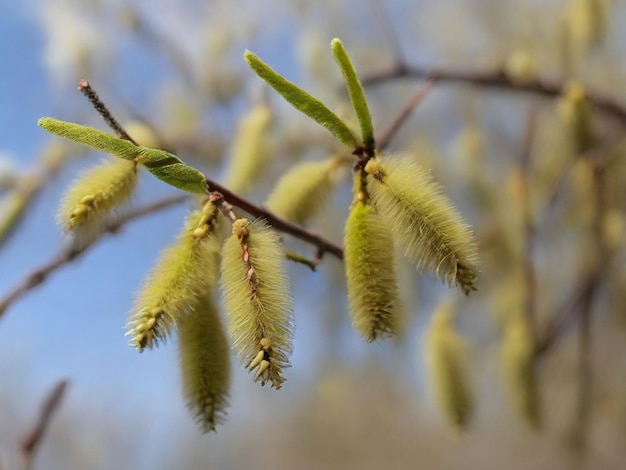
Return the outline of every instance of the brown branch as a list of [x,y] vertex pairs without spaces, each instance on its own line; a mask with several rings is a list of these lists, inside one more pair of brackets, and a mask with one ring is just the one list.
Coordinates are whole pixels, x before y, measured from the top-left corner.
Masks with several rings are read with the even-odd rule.
[[132,139],[117,120],[114,117],[106,105],[101,100],[95,91],[85,79],[81,79],[78,84],[77,89],[87,98],[94,108],[101,116],[106,123],[119,137],[132,143],[137,146],[138,145],[136,141]]
[[[85,252],[99,240],[99,238],[85,244],[79,248],[72,245],[67,247],[59,253],[52,259],[32,271],[2,298],[0,298],[0,319],[11,305],[31,290],[46,281],[49,276],[57,270],[74,260]],[[137,209],[133,210],[111,222],[104,228],[102,233],[116,233],[123,226],[127,223],[136,219],[149,215],[187,200],[188,195],[176,195],[146,205]]]
[[20,445],[20,455],[22,464],[22,468],[26,470],[31,468],[36,452],[44,437],[54,412],[58,409],[65,392],[68,384],[68,380],[61,380],[53,387],[45,399],[39,414],[37,422],[34,427],[25,434],[21,440]]
[[[445,82],[460,83],[489,88],[498,88],[513,91],[530,93],[547,97],[556,97],[562,94],[565,84],[559,82],[540,79],[524,82],[517,81],[508,76],[501,71],[487,71],[458,68],[411,66],[400,62],[362,78],[363,85],[373,85],[397,79],[408,78],[430,79]],[[626,122],[626,107],[612,97],[596,90],[587,90],[587,98],[597,109],[621,121]]]
[[342,247],[320,236],[305,229],[300,226],[278,216],[263,207],[254,204],[232,192],[218,183],[212,181],[207,178],[206,184],[207,184],[209,191],[221,193],[225,201],[241,209],[251,215],[257,218],[263,218],[276,230],[286,233],[315,246],[322,253],[330,253],[339,259],[343,259],[343,251]]

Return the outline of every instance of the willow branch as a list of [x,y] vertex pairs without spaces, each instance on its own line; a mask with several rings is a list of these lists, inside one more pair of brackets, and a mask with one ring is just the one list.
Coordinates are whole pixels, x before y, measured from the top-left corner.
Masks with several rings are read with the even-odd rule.
[[31,468],[34,457],[39,446],[45,435],[54,412],[58,409],[68,384],[67,380],[61,380],[53,387],[47,396],[40,411],[36,425],[23,436],[20,443],[20,456],[22,464],[22,468],[26,470]]
[[220,192],[225,201],[257,218],[264,218],[275,229],[279,231],[293,236],[299,239],[315,246],[322,253],[329,253],[343,260],[343,249],[339,246],[319,235],[311,232],[274,214],[263,207],[256,205],[232,192],[223,186],[207,178],[206,183],[210,192]]
[[[373,85],[401,78],[411,78],[428,79],[445,82],[459,83],[488,88],[498,88],[512,91],[529,93],[546,97],[556,97],[562,95],[565,85],[564,83],[542,79],[537,79],[524,82],[516,81],[501,71],[490,71],[456,68],[413,66],[402,63],[396,63],[390,67],[371,74],[362,78],[363,85]],[[612,97],[596,90],[587,90],[587,98],[597,109],[621,121],[626,121],[626,107]]]
[[[96,243],[100,239],[98,238],[78,248],[72,245],[68,246],[50,260],[29,273],[0,300],[0,319],[11,305],[31,290],[45,282],[51,274],[77,258],[84,253]],[[127,223],[148,215],[155,213],[167,208],[181,203],[187,199],[188,195],[177,195],[172,197],[166,198],[146,205],[131,211],[111,222],[104,228],[102,233],[115,233]]]

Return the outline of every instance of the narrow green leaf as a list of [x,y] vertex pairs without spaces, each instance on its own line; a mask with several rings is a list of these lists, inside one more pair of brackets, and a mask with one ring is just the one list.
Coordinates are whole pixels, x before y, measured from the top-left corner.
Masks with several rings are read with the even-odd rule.
[[244,58],[250,67],[288,102],[297,109],[327,129],[341,142],[350,147],[355,147],[357,143],[357,138],[343,121],[319,100],[297,86],[293,83],[287,80],[266,64],[255,54],[250,51],[245,51]]
[[38,120],[39,126],[51,133],[70,140],[87,145],[93,148],[119,157],[128,160],[134,160],[140,152],[140,148],[128,141],[111,135],[93,128],[69,122],[62,121],[49,117],[45,117]]
[[371,115],[362,85],[357,75],[353,65],[340,39],[336,38],[331,41],[331,50],[340,69],[343,75],[349,95],[360,125],[363,143],[365,147],[373,149],[374,145],[374,133]]
[[207,193],[206,179],[205,175],[198,170],[186,164],[175,155],[162,150],[152,149],[145,147],[139,147],[140,151],[138,162],[145,167],[157,178],[179,189],[192,193],[196,193],[200,194]]

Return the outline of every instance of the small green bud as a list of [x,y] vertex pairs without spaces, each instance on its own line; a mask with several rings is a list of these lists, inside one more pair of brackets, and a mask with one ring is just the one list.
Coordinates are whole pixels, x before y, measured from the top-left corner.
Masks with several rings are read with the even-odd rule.
[[206,177],[198,170],[186,164],[175,155],[162,150],[150,149],[143,146],[137,160],[139,164],[145,166],[154,176],[170,185],[182,190],[192,193],[199,194],[203,194],[208,192],[206,181]]

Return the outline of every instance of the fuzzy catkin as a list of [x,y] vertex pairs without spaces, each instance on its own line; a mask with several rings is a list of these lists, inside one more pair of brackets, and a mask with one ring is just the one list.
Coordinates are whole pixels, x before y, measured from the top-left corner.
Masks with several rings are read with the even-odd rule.
[[510,399],[516,410],[529,426],[537,429],[541,424],[540,399],[535,367],[535,345],[528,321],[520,312],[512,315],[506,322],[501,355],[501,365],[503,377],[508,390]]
[[235,139],[230,163],[225,180],[225,184],[231,191],[242,194],[250,190],[263,171],[268,162],[270,146],[268,135],[272,118],[271,110],[266,104],[259,104],[252,108],[239,124]]
[[367,181],[367,190],[372,199],[373,204],[384,223],[389,227],[394,239],[403,250],[406,257],[421,270],[434,272],[437,276],[451,284],[457,284],[466,295],[476,288],[479,258],[476,244],[470,227],[464,223],[460,215],[449,200],[443,195],[440,188],[427,171],[406,159],[392,156],[382,159],[371,159],[367,164],[365,170],[368,174]]
[[473,401],[468,379],[465,360],[466,352],[465,344],[459,334],[455,331],[453,323],[453,305],[449,302],[444,302],[434,314],[430,325],[426,333],[424,342],[425,356],[431,384],[439,405],[444,415],[450,420],[451,424],[461,430],[466,428],[471,417],[473,406]]
[[194,307],[199,297],[207,294],[217,283],[221,243],[214,231],[213,218],[216,214],[216,209],[212,204],[208,204],[203,211],[196,211],[189,216],[186,226],[176,242],[164,250],[156,265],[147,278],[138,294],[127,325],[130,329],[126,334],[132,337],[130,343],[142,351],[146,347],[151,348],[158,345],[159,341],[165,341],[175,324],[182,320]]
[[71,232],[78,237],[90,239],[98,235],[103,225],[108,219],[110,212],[128,201],[136,188],[137,180],[137,170],[134,162],[115,158],[109,158],[79,176],[68,190],[62,200],[58,214],[57,220],[64,232]]
[[400,315],[401,305],[398,294],[393,244],[390,232],[371,206],[361,201],[356,201],[346,222],[344,240],[345,249],[344,258],[349,303],[353,326],[369,343],[381,337],[390,336],[396,333],[398,319]]
[[335,159],[318,162],[306,162],[295,165],[283,175],[270,195],[267,200],[265,206],[275,214],[290,221],[301,225],[316,214],[328,199],[332,192],[334,184],[332,174],[337,164]]
[[179,344],[179,355],[183,389],[183,394],[187,402],[187,406],[204,432],[215,430],[217,424],[221,424],[225,417],[231,381],[229,345],[226,333],[217,309],[208,294],[199,296],[190,311],[177,325]]
[[292,350],[293,331],[294,325],[292,300],[289,293],[290,289],[289,282],[283,267],[284,252],[279,238],[264,222],[257,220],[251,223],[246,219],[239,219],[233,225],[233,235],[224,243],[221,272],[222,301],[227,316],[229,332],[233,346],[242,362],[251,370],[256,370],[255,381],[260,380],[262,385],[269,381],[275,388],[279,389],[284,381],[282,374],[284,368],[289,366],[288,360]]

